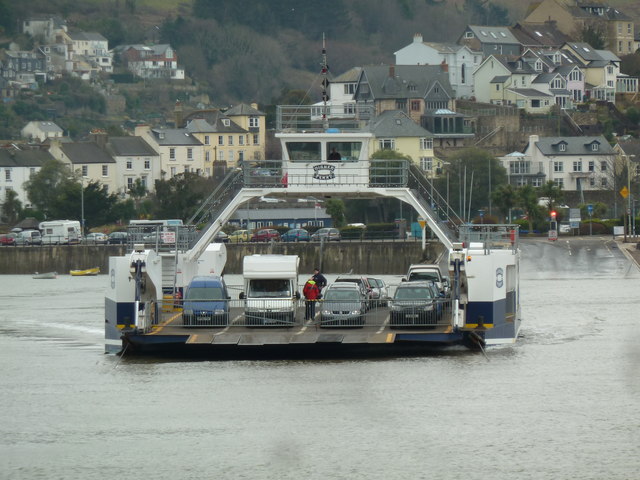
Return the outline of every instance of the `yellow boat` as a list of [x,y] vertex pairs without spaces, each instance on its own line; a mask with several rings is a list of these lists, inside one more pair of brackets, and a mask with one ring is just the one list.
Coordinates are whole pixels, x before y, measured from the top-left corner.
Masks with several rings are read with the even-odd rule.
[[95,267],[93,268],[81,270],[70,270],[70,272],[69,272],[71,276],[91,276],[98,275],[100,272],[100,267]]

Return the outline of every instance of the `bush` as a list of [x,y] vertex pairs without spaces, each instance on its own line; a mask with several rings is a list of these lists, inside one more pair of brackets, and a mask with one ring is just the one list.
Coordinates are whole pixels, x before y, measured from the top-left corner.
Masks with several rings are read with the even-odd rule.
[[594,220],[590,221],[584,221],[580,223],[579,234],[582,235],[597,234],[599,235],[604,234],[608,234],[612,233],[612,229],[608,227],[605,223],[599,220]]

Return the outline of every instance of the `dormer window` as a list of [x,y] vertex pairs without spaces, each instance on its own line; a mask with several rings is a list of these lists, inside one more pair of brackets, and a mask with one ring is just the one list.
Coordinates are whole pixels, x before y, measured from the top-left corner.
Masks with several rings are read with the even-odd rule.
[[593,152],[594,150],[594,152],[599,150],[599,144],[595,142],[593,144],[592,142],[591,148]]
[[541,71],[542,69],[542,62],[539,60],[538,59],[535,63],[535,67],[534,67],[536,71]]
[[474,38],[474,35],[472,31],[469,31],[465,32],[465,33],[464,37],[468,39],[473,38]]
[[222,119],[222,123],[225,127],[229,127],[230,125],[230,120],[228,119]]
[[566,151],[566,145],[565,143],[561,143],[557,146],[559,147],[559,151],[563,152]]

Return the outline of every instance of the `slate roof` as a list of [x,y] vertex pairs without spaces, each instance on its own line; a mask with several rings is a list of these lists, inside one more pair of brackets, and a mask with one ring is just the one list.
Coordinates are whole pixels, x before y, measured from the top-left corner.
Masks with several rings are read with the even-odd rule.
[[505,75],[501,76],[496,76],[489,82],[492,83],[503,83],[509,79],[512,78],[508,75]]
[[[587,136],[571,137],[540,137],[535,146],[546,156],[556,156],[595,155],[613,155],[614,151],[607,141],[604,136]],[[595,141],[599,144],[599,148],[596,152],[592,150],[592,145]],[[560,151],[559,146],[560,143],[565,143],[566,147],[565,151]]]
[[509,27],[501,26],[479,26],[469,25],[468,29],[472,31],[477,39],[484,43],[509,44],[520,44],[519,40],[514,36]]
[[44,132],[59,133],[63,133],[63,129],[53,122],[41,121],[33,121],[26,124],[25,128],[31,124],[36,124],[40,130]]
[[571,46],[576,53],[578,55],[584,60],[588,62],[599,61],[603,60],[602,56],[592,47],[588,43],[582,42],[568,42],[568,45]]
[[264,116],[266,114],[254,108],[249,105],[244,103],[239,104],[234,106],[225,111],[225,115],[230,116],[251,116],[249,115],[256,116]]
[[[374,99],[397,98],[424,98],[432,87],[438,82],[451,99],[454,95],[449,80],[448,72],[443,72],[441,65],[374,65],[363,67],[361,78],[366,79]],[[390,77],[390,67],[394,67],[395,77]],[[409,90],[409,86],[416,87],[413,91]]]
[[60,147],[64,154],[68,157],[72,164],[98,164],[115,163],[115,160],[95,143],[96,142],[80,142],[62,143]]
[[524,24],[518,23],[510,29],[514,36],[524,45],[537,45],[550,47],[555,46],[559,47],[571,39],[559,30],[552,24],[547,23],[537,24],[530,23]]
[[338,83],[357,82],[360,76],[362,69],[361,67],[354,67],[332,79],[332,83]]
[[154,137],[154,141],[163,146],[178,145],[184,146],[195,145],[203,145],[197,138],[193,137],[187,129],[157,129],[151,129],[151,133]]
[[158,153],[146,142],[140,137],[130,136],[125,137],[110,137],[107,143],[107,150],[114,156],[158,156]]
[[[206,110],[193,112],[185,118],[186,126],[187,131],[195,133],[224,133],[228,134],[235,133],[247,133],[247,131],[241,127],[226,115],[219,110],[215,109],[216,110]],[[229,126],[224,125],[223,120],[229,120]],[[205,122],[200,121],[196,122],[196,120],[202,120]]]
[[552,95],[545,93],[535,89],[527,88],[509,88],[509,90],[521,96],[528,97],[552,97]]
[[74,33],[69,33],[69,37],[73,40],[80,41],[107,41],[107,39],[99,33],[95,32],[76,32]]
[[425,137],[432,136],[431,133],[414,122],[408,115],[401,111],[397,110],[389,110],[383,112],[370,121],[367,129],[377,137],[392,137],[396,138],[403,137]]
[[24,150],[12,148],[0,148],[0,167],[12,168],[21,167],[39,167],[45,162],[54,159],[48,151],[36,149],[26,149]]

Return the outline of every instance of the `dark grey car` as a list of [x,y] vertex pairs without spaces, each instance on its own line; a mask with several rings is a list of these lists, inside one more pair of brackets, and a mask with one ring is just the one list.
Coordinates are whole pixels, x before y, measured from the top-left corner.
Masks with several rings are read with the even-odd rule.
[[366,300],[357,284],[353,283],[344,283],[342,284],[333,284],[324,291],[322,300],[320,306],[320,327],[360,327],[364,325],[364,319],[366,308]]

